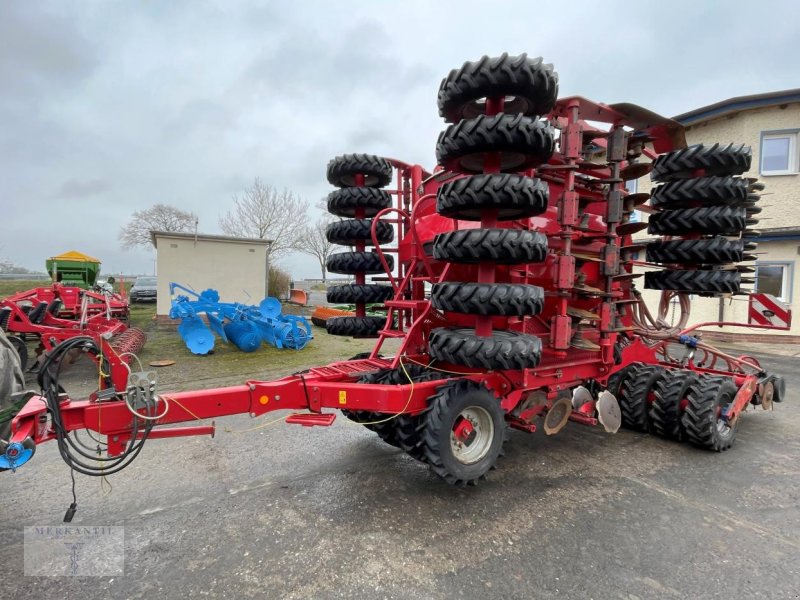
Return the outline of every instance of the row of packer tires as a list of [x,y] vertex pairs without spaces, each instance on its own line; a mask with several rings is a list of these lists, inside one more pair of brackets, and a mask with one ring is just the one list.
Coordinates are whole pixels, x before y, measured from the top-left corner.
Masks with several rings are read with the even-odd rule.
[[751,148],[740,145],[698,145],[660,155],[653,163],[651,178],[660,183],[651,194],[650,205],[660,211],[651,215],[648,222],[648,233],[673,238],[649,243],[646,252],[648,262],[665,265],[665,270],[645,272],[645,287],[649,289],[716,295],[739,293],[743,281],[737,263],[755,258],[750,253],[757,245],[746,238],[757,235],[749,228],[759,223],[755,217],[758,213],[756,187],[752,181],[738,176],[749,170],[752,158]]
[[[500,222],[527,219],[547,211],[550,187],[543,181],[513,172],[536,167],[547,161],[553,153],[555,141],[552,125],[538,117],[551,111],[557,99],[558,75],[542,59],[504,54],[498,57],[484,57],[452,71],[441,83],[438,96],[439,113],[449,125],[439,136],[436,146],[437,162],[447,170],[465,175],[441,186],[437,193],[436,211],[443,217],[479,222],[490,210]],[[539,363],[542,345],[540,338],[515,331],[493,331],[491,336],[480,336],[470,328],[436,328],[430,334],[429,349],[432,357],[449,363],[490,370],[532,368]],[[454,230],[438,235],[434,240],[433,255],[436,260],[463,265],[475,265],[488,262],[498,266],[542,262],[547,256],[547,238],[540,233],[524,229],[492,227]],[[465,282],[443,282],[433,286],[431,300],[434,307],[442,311],[486,317],[533,316],[542,312],[545,293],[541,287],[525,284]],[[499,156],[500,173],[483,173],[486,152]],[[485,114],[490,98],[505,98],[503,112],[493,115]]]
[[739,389],[730,377],[708,375],[680,369],[672,370],[656,365],[635,363],[610,376],[606,387],[618,398],[623,426],[632,430],[656,434],[667,439],[687,442],[699,447],[714,451],[724,451],[731,447],[735,439],[738,423],[728,424],[722,417],[722,413],[733,401]]
[[[366,249],[374,243],[385,244],[394,240],[394,229],[387,223],[377,222],[375,241],[372,237],[373,217],[392,204],[391,195],[381,188],[391,183],[393,172],[391,164],[383,158],[367,154],[347,154],[333,158],[327,165],[327,178],[329,183],[340,188],[328,194],[327,211],[341,219],[328,224],[326,235],[330,243],[347,246],[364,245],[365,250],[334,253],[327,258],[326,267],[329,272],[354,276],[384,273],[384,267],[377,253]],[[393,296],[392,287],[377,284],[355,283],[328,287],[327,302],[338,304],[354,304],[358,307],[385,302]],[[384,316],[336,316],[325,321],[328,334],[362,338],[373,338],[378,336],[386,321]],[[386,255],[385,259],[390,269],[395,266],[392,255]],[[364,181],[359,186],[359,177]]]

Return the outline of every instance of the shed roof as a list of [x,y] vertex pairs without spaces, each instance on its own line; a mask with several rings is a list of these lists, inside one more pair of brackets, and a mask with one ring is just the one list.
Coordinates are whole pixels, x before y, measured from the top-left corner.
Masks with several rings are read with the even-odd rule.
[[270,245],[272,240],[260,238],[248,238],[210,234],[201,234],[178,232],[168,232],[154,230],[150,232],[152,244],[157,247],[157,238],[176,239],[181,239],[197,241],[202,241],[223,242],[254,245]]

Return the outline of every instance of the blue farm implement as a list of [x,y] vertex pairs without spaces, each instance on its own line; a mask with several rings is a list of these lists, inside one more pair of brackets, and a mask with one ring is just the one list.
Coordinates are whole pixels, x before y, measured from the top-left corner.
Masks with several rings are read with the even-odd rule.
[[[211,288],[198,293],[172,281],[169,286],[172,299],[170,318],[182,320],[177,329],[187,347],[193,354],[204,355],[212,351],[215,344],[215,334],[225,342],[231,342],[243,352],[254,352],[264,342],[280,349],[302,350],[312,338],[310,323],[303,317],[281,314],[281,302],[274,298],[265,298],[258,306],[221,302],[218,292]],[[184,293],[175,296],[175,290],[179,290]]]

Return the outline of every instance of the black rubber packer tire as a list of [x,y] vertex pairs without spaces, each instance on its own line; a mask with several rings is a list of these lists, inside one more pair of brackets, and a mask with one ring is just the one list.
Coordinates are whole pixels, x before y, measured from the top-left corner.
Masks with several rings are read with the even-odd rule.
[[668,439],[681,440],[683,436],[681,417],[681,402],[686,396],[691,385],[696,383],[698,376],[695,372],[688,370],[672,370],[655,385],[654,392],[655,397],[650,410],[650,419],[652,431],[657,434]]
[[312,324],[318,327],[325,328],[327,319],[322,319],[318,317],[314,317],[312,316],[311,318]]
[[632,368],[638,365],[642,365],[644,363],[634,363],[621,369],[613,374],[607,379],[606,388],[610,393],[612,393],[619,402],[623,382],[630,372],[631,372]]
[[552,65],[543,63],[542,58],[528,58],[527,54],[512,56],[505,53],[498,57],[483,56],[479,61],[467,62],[459,69],[454,69],[441,82],[438,93],[439,114],[447,122],[454,123],[465,118],[472,118],[484,113],[485,104],[477,101],[484,98],[499,97],[514,97],[505,101],[504,111],[509,114],[544,115],[551,111],[557,99],[558,91],[558,75],[553,70]]
[[[330,243],[342,245],[354,245],[359,242],[364,242],[369,245],[373,243],[371,232],[371,228],[373,223],[373,219],[347,219],[329,223],[326,228],[326,235],[327,239]],[[378,244],[385,244],[391,242],[394,238],[394,230],[390,224],[379,220],[376,229],[376,235]]]
[[493,116],[482,115],[450,126],[440,134],[437,142],[436,153],[438,163],[452,171],[481,173],[484,167],[484,154],[488,152],[497,152],[501,154],[501,171],[518,171],[538,166],[547,161],[554,151],[554,130],[549,123],[521,115],[511,115],[499,113]]
[[381,316],[367,316],[363,317],[353,316],[345,316],[341,317],[335,317],[327,319],[326,324],[327,333],[334,335],[347,336],[357,338],[373,338],[378,336],[380,330],[384,328],[386,322],[386,318]]
[[651,191],[650,205],[656,208],[683,208],[698,205],[710,206],[719,205],[735,205],[746,201],[748,193],[748,180],[736,177],[702,177],[697,179],[678,180],[657,186]]
[[662,271],[653,271],[645,273],[645,289],[668,290],[698,293],[718,294],[735,293],[740,290],[741,276],[739,272],[730,270],[666,270]]
[[500,283],[496,284],[445,282],[432,285],[431,300],[435,308],[446,311],[487,316],[532,316],[540,313],[544,303],[544,292],[542,288],[534,285]]
[[355,175],[364,175],[365,179],[364,185],[368,187],[382,187],[388,184],[392,178],[392,166],[386,159],[374,155],[364,154],[345,154],[330,160],[327,166],[327,180],[332,185],[342,188],[355,186]]
[[365,304],[382,303],[393,297],[394,291],[391,286],[363,284],[347,284],[349,285],[335,286],[328,288],[326,296],[327,302],[335,304]]
[[[424,427],[422,431],[426,461],[430,466],[433,472],[448,483],[455,485],[474,485],[492,469],[503,452],[503,447],[507,434],[507,427],[499,399],[478,383],[463,378],[441,385],[429,400],[429,409],[425,416]],[[452,429],[461,412],[471,407],[477,407],[488,413],[492,422],[493,436],[485,455],[472,464],[466,464],[460,461],[454,456],[451,444]]]
[[[326,262],[326,268],[328,272],[340,274],[355,274],[359,273],[372,274],[384,273],[384,269],[377,253],[371,252],[343,252],[330,255]],[[390,269],[394,267],[394,258],[391,254],[386,254],[385,259]]]
[[443,185],[439,190],[437,196],[437,212],[444,216],[465,220],[476,221],[481,220],[481,212],[486,209],[496,209],[498,220],[512,220],[523,219],[543,213],[547,209],[549,197],[549,186],[541,180],[514,174],[482,174],[457,179]]
[[471,329],[436,328],[432,331],[429,340],[429,349],[431,357],[445,362],[474,368],[513,370],[537,367],[540,359],[542,344],[538,337],[511,331],[494,331],[490,337],[479,336]]
[[473,264],[483,261],[492,261],[499,264],[539,263],[545,260],[547,253],[547,238],[542,233],[526,230],[514,229],[488,228],[486,229],[466,229],[450,231],[436,236],[434,240],[433,255],[435,259],[456,263]]
[[739,175],[751,169],[752,152],[749,146],[729,144],[724,146],[717,143],[710,146],[700,144],[692,145],[687,148],[670,152],[657,157],[653,164],[653,168],[650,175],[652,181],[668,181],[693,178],[694,171],[703,170],[703,177],[718,176]]
[[335,190],[328,195],[327,202],[327,208],[330,213],[340,217],[351,218],[356,217],[356,209],[364,208],[364,217],[373,217],[382,210],[390,207],[392,203],[390,194],[383,190],[372,187],[346,187]]
[[648,243],[646,250],[647,262],[674,264],[707,264],[711,265],[733,263],[742,261],[744,252],[744,240],[732,240],[722,237],[716,237],[711,239],[656,241]]
[[717,413],[733,400],[738,390],[733,380],[727,377],[719,377],[703,376],[698,379],[696,383],[690,386],[687,396],[688,403],[682,417],[683,428],[687,441],[699,447],[718,452],[726,450],[732,446],[738,427],[738,418],[732,427],[725,427]]
[[655,235],[682,235],[696,232],[706,234],[731,235],[739,235],[747,226],[747,216],[746,209],[742,207],[718,206],[708,207],[668,210],[650,215],[648,222],[648,233]]
[[662,367],[653,365],[635,364],[630,370],[622,383],[620,397],[618,398],[622,420],[623,427],[642,432],[648,432],[650,428],[650,408],[654,386],[667,375],[667,371]]

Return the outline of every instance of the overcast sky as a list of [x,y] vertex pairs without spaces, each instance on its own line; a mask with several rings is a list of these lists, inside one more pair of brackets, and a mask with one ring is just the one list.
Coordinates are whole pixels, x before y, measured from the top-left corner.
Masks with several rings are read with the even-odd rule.
[[[412,2],[172,2],[45,2],[0,0],[0,254],[23,266],[42,270],[45,257],[75,248],[103,259],[104,271],[147,272],[153,268],[153,251],[122,252],[116,236],[133,211],[164,202],[198,213],[201,233],[219,233],[218,220],[233,196],[257,176],[277,187],[288,187],[314,203],[329,192],[324,169],[329,158],[345,152],[375,153],[433,167],[435,138],[443,127],[435,105],[440,78],[465,61],[502,53],[542,55],[560,74],[560,95],[583,95],[605,103],[632,102],[669,116],[734,96],[800,87],[800,10],[795,2],[544,2]],[[297,254],[281,260],[295,278],[320,277],[314,261]]]

